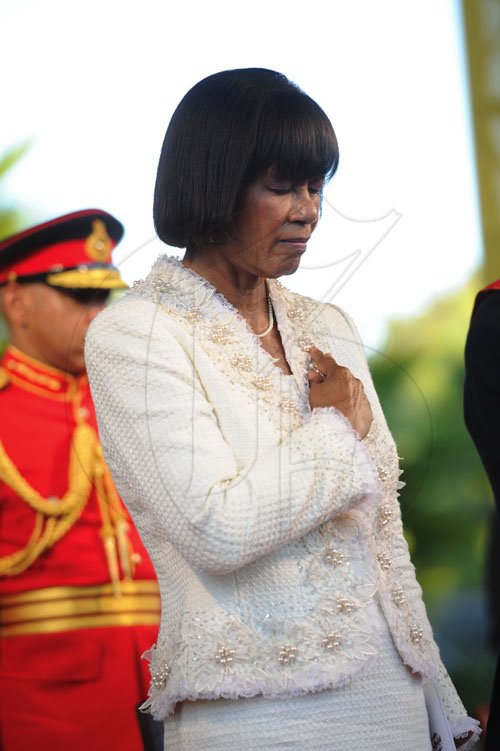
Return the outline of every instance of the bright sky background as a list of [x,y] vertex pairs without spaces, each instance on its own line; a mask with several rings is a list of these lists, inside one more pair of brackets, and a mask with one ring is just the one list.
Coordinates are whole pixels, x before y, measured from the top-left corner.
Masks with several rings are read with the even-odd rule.
[[128,282],[145,275],[158,252],[151,217],[152,195],[157,161],[166,126],[178,101],[195,82],[218,69],[253,66],[268,67],[284,72],[322,105],[334,124],[340,144],[340,167],[326,194],[322,221],[300,269],[286,284],[308,295],[338,302],[355,317],[367,346],[381,346],[387,320],[421,310],[431,299],[462,284],[480,262],[481,246],[459,0],[317,0],[313,3],[274,0],[187,2],[160,0],[72,0],[0,0],[1,84],[0,153],[29,137],[33,145],[8,182],[5,197],[28,210],[33,223],[79,208],[100,207],[116,215],[126,225],[126,237],[115,255]]

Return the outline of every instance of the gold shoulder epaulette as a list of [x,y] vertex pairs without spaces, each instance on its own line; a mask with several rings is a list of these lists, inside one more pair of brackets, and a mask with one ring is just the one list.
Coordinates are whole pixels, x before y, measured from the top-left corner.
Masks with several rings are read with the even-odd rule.
[[5,368],[1,367],[0,368],[0,390],[4,389],[6,387],[10,380],[9,374]]

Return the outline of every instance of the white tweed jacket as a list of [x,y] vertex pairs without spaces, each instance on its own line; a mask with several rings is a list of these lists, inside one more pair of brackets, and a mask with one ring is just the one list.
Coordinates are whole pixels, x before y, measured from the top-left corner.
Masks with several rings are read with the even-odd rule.
[[[236,310],[206,281],[174,260],[162,257],[147,278],[95,319],[87,336],[86,357],[104,453],[119,490],[150,553],[160,582],[163,609],[159,641],[151,651],[152,682],[149,703],[156,718],[164,719],[182,699],[252,696],[284,697],[339,686],[363,669],[375,652],[369,604],[378,600],[402,659],[413,670],[434,679],[456,736],[473,728],[440,659],[402,532],[398,493],[400,485],[398,457],[371,380],[360,340],[350,319],[340,309],[291,293],[275,280],[267,283],[292,376],[284,376]],[[309,346],[314,345],[332,355],[363,381],[375,419],[364,442],[342,415],[334,408],[309,410],[306,370]]]

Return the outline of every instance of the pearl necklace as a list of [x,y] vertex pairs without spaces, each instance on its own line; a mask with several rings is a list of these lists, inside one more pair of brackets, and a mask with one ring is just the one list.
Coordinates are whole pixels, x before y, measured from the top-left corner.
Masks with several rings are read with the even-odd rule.
[[268,313],[269,323],[266,329],[261,333],[256,333],[257,338],[262,338],[269,334],[273,328],[274,324],[274,318],[273,309],[270,296],[269,297],[269,293],[267,297]]

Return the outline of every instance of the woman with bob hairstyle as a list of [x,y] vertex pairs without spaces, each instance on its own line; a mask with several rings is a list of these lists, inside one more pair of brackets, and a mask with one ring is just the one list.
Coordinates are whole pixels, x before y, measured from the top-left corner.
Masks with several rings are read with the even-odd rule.
[[476,720],[469,719],[440,659],[402,532],[398,495],[400,473],[397,453],[372,383],[359,336],[350,317],[340,309],[287,291],[276,279],[296,272],[320,216],[323,189],[338,167],[338,147],[332,124],[317,103],[281,74],[264,68],[218,72],[197,83],[180,102],[167,129],[159,162],[154,200],[154,222],[161,241],[186,250],[182,260],[160,256],[147,278],[96,318],[87,337],[86,357],[106,461],[153,560],[161,588],[163,611],[159,640],[150,653],[152,681],[147,708],[165,724],[165,751],[288,750],[426,751],[432,749],[425,698],[431,691],[459,746],[470,749],[478,735]]

